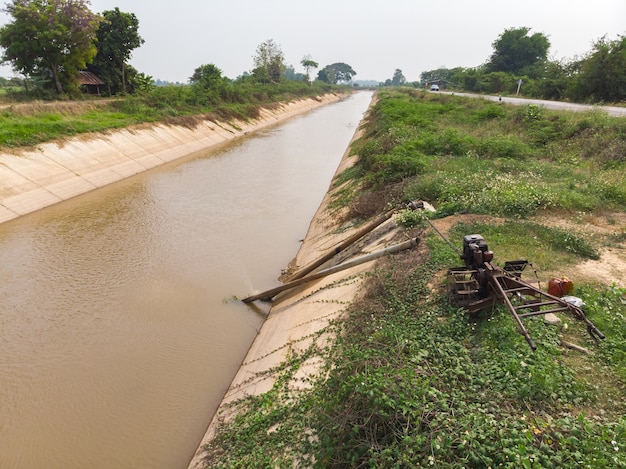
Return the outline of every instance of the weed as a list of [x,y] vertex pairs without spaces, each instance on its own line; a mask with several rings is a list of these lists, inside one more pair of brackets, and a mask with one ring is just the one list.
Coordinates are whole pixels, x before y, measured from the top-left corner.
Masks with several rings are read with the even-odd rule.
[[[139,96],[130,96],[113,100],[66,103],[51,102],[43,104],[37,102],[27,106],[21,106],[19,110],[4,111],[0,116],[0,146],[11,147],[27,146],[84,133],[95,132],[126,127],[136,124],[160,121],[168,121],[191,116],[216,115],[224,120],[257,118],[259,106],[268,105],[291,100],[298,97],[310,97],[342,88],[316,84],[312,87],[300,81],[299,83],[283,83],[272,86],[241,84],[233,87],[223,96],[198,95],[191,86],[174,86],[156,87],[151,91]],[[262,86],[265,93],[255,95],[252,91]]]
[[[549,328],[537,317],[524,322],[539,348],[532,353],[503,307],[472,316],[448,303],[442,282],[446,269],[459,263],[458,254],[439,237],[429,236],[422,251],[394,256],[368,275],[362,298],[349,305],[344,316],[319,333],[334,339],[324,347],[313,346],[272,370],[277,383],[270,392],[237,402],[235,418],[225,422],[209,446],[209,467],[546,467],[626,467],[626,429],[624,389],[626,378],[626,290],[615,287],[578,286],[576,293],[586,304],[586,314],[608,338],[599,344],[572,329]],[[496,262],[528,258],[540,269],[553,270],[599,256],[594,239],[573,231],[529,221],[523,218],[549,209],[582,214],[613,208],[625,209],[623,164],[609,151],[596,158],[585,150],[591,145],[601,147],[625,129],[623,124],[594,114],[575,116],[553,113],[538,107],[512,108],[447,96],[399,90],[384,92],[369,117],[364,136],[355,147],[360,162],[342,175],[335,206],[350,207],[350,215],[372,213],[400,200],[426,199],[438,206],[437,217],[462,211],[507,217],[499,222],[458,224],[450,229],[448,238],[457,243],[468,233],[481,233],[496,253]],[[577,360],[559,346],[566,333],[594,352]],[[322,364],[317,374],[308,378],[305,386],[297,386],[296,371],[308,359]],[[399,212],[397,222],[410,225],[422,222],[415,214]]]
[[626,383],[626,289],[612,286],[601,289],[594,289],[586,285],[580,289],[578,293],[584,299],[586,306],[586,312],[600,330],[604,330],[607,337],[600,353],[600,358],[604,363],[613,367],[622,381]]
[[[594,113],[580,115],[553,112],[534,105],[510,108],[476,100],[449,96],[419,96],[400,90],[380,92],[381,98],[369,115],[364,135],[353,148],[359,157],[358,163],[342,176],[341,182],[352,180],[359,184],[363,183],[362,194],[401,182],[408,189],[404,196],[409,199],[421,198],[429,201],[445,214],[460,213],[476,213],[525,218],[546,210],[590,211],[619,209],[626,201],[626,178],[620,148],[626,148],[626,126],[619,121]],[[589,152],[597,148],[595,156]]]
[[472,318],[434,295],[428,285],[436,273],[450,261],[450,253],[439,239],[429,238],[429,257],[400,259],[371,274],[365,298],[351,305],[346,319],[333,324],[328,331],[336,338],[331,347],[308,351],[324,358],[326,365],[310,382],[311,386],[297,392],[287,384],[307,355],[293,356],[277,371],[278,378],[272,391],[240,402],[237,417],[221,428],[218,438],[209,445],[210,467],[282,467],[286,465],[321,467],[496,467],[606,467],[626,464],[621,443],[626,435],[626,421],[622,418],[589,418],[580,408],[593,406],[599,397],[589,382],[579,380],[575,371],[563,362],[558,329],[547,328],[540,320],[530,321],[528,325],[540,348],[535,352],[530,351],[505,311],[499,309],[490,315]]
[[394,216],[394,220],[397,224],[406,228],[410,228],[418,226],[425,226],[425,221],[427,217],[424,211],[413,210],[405,209],[397,212]]

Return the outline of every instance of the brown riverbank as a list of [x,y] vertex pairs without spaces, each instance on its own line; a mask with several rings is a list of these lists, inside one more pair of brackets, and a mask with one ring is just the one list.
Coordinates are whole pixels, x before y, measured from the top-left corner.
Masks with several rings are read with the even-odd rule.
[[247,121],[203,121],[194,127],[188,127],[164,124],[146,125],[103,133],[83,135],[60,142],[45,143],[33,148],[22,150],[0,151],[0,223],[13,219],[159,166],[206,150],[260,129],[274,125],[296,115],[339,100],[345,96],[340,94],[328,94],[315,98],[301,99],[269,108],[263,108],[258,119]]

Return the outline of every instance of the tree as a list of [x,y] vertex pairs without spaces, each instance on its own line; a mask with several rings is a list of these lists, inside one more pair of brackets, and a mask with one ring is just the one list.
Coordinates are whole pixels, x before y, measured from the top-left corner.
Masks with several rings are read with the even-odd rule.
[[274,39],[269,39],[258,46],[256,50],[256,54],[253,58],[255,68],[253,73],[259,81],[277,83],[280,79],[285,69],[285,60],[284,55],[279,45],[272,40]]
[[222,76],[222,72],[218,67],[213,64],[205,64],[195,69],[194,74],[188,79],[192,86],[192,94],[193,98],[196,103],[204,103],[215,104],[224,100],[227,94],[226,89],[226,79]]
[[[466,69],[462,67],[457,67],[450,69],[443,67],[433,70],[423,71],[420,75],[420,81],[414,83],[418,86],[426,86],[433,83],[441,85],[447,88],[450,87],[468,86],[467,90],[472,89],[477,90],[475,86],[483,72],[478,69]],[[470,83],[466,83],[467,78],[465,75],[468,71],[473,75],[471,79],[467,80]]]
[[95,44],[96,34],[101,17],[91,12],[88,7],[89,0],[14,0],[4,9],[14,20],[0,29],[0,45],[5,49],[2,58],[2,62],[11,62],[14,70],[28,76],[42,75],[51,78],[57,93],[63,94],[63,83],[71,84],[76,82],[77,73],[93,60],[97,52]]
[[488,71],[495,72],[500,72],[523,73],[525,68],[530,67],[546,59],[550,43],[547,37],[541,33],[536,33],[531,36],[527,36],[531,29],[527,27],[506,29],[492,45],[494,50],[487,65]]
[[114,10],[104,11],[102,15],[104,19],[97,30],[97,54],[93,62],[88,68],[102,79],[109,87],[109,94],[128,91],[128,83],[127,62],[130,58],[133,50],[139,47],[145,42],[138,33],[139,21],[135,14],[121,12],[117,6]]
[[333,63],[335,64],[328,65],[318,72],[318,79],[327,83],[337,84],[338,83],[347,83],[351,81],[353,76],[357,74],[348,64],[342,63]]
[[479,84],[484,74],[480,68],[458,68],[456,72],[452,77],[451,81],[456,85],[467,91],[477,92],[481,91]]
[[571,78],[571,74],[567,63],[563,61],[547,61],[542,75],[541,80],[537,80],[538,84],[538,93],[541,98],[555,100],[562,100],[564,96]]
[[581,60],[578,66],[579,72],[575,81],[575,94],[577,99],[586,100],[590,98],[595,101],[614,102],[619,102],[626,99],[626,36],[620,36],[617,40],[610,41],[603,37],[594,43],[593,49],[587,57]]
[[314,68],[318,68],[319,64],[317,62],[313,61],[310,55],[305,55],[302,60],[301,63],[305,70],[306,80],[308,82],[310,82],[310,70]]
[[452,82],[454,76],[463,70],[459,67],[451,69],[441,67],[437,69],[427,71],[423,71],[420,75],[420,81],[424,83],[428,83],[436,81],[443,81]]
[[189,78],[190,84],[198,85],[206,89],[218,88],[223,83],[222,72],[218,67],[213,64],[207,64],[196,68],[193,75]]
[[125,73],[127,80],[129,88],[129,93],[144,92],[148,92],[154,89],[155,83],[153,77],[144,73],[138,72],[135,68],[130,65],[126,65],[125,69]]
[[406,83],[406,79],[400,69],[396,69],[394,73],[393,77],[391,81],[391,86],[401,86],[405,84]]
[[308,82],[306,75],[302,73],[296,72],[294,67],[291,65],[287,65],[284,70],[282,75],[286,80],[295,81],[304,81]]

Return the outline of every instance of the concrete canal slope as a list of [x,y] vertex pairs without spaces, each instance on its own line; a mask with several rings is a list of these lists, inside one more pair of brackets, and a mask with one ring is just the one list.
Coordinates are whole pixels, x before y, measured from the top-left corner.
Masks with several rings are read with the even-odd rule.
[[6,152],[0,151],[0,223],[13,219],[172,161],[210,148],[262,128],[270,126],[301,113],[341,99],[344,95],[328,94],[314,99],[310,98],[284,103],[274,108],[263,108],[257,120],[223,122],[205,121],[193,128],[161,124],[112,131],[107,133],[83,135],[61,142],[46,143],[29,150]]
[[[224,397],[196,453],[187,469],[200,469],[205,467],[206,452],[203,448],[214,436],[222,420],[228,420],[233,414],[228,405],[247,395],[259,395],[270,390],[274,384],[274,377],[268,371],[282,363],[290,353],[307,349],[315,340],[321,348],[331,338],[317,335],[332,320],[341,316],[347,306],[359,296],[366,272],[372,269],[376,262],[367,262],[278,294],[274,299],[268,316],[249,350],[245,359]],[[294,271],[314,261],[354,235],[362,226],[338,225],[338,217],[328,207],[339,187],[329,190],[312,220],[305,238],[290,268]],[[405,240],[393,219],[389,219],[357,242],[350,248],[343,251],[319,268],[323,269],[344,262],[350,258],[375,252]],[[300,367],[296,381],[302,385],[298,379],[315,373],[320,364],[310,360]],[[351,156],[348,147],[337,170],[336,175],[353,164],[358,155]],[[360,136],[358,129],[352,141]]]

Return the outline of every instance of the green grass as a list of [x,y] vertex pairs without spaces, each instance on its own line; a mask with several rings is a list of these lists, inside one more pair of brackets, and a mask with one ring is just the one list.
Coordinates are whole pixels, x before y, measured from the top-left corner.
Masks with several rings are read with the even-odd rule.
[[458,251],[462,249],[460,242],[466,234],[480,233],[488,242],[490,249],[496,253],[495,263],[503,267],[504,261],[521,259],[530,260],[536,268],[542,271],[551,271],[559,268],[564,270],[568,267],[580,262],[591,259],[596,260],[600,257],[596,244],[585,236],[571,231],[555,227],[550,227],[528,221],[509,220],[501,224],[489,223],[458,223],[449,233],[450,239],[458,241]]
[[[577,285],[575,292],[586,304],[586,314],[607,337],[602,343],[592,341],[581,322],[566,317],[567,328],[546,327],[540,317],[523,320],[539,349],[532,353],[507,311],[500,307],[471,316],[448,302],[444,281],[445,270],[460,263],[458,255],[438,236],[430,235],[425,252],[397,255],[366,277],[365,295],[349,306],[346,316],[318,334],[335,338],[330,346],[294,353],[276,369],[266,371],[277,379],[272,391],[234,403],[235,419],[223,423],[209,447],[208,467],[268,467],[607,468],[626,466],[626,289],[605,285]],[[335,184],[343,184],[333,207],[349,206],[351,216],[366,218],[406,199],[425,199],[437,207],[436,219],[463,212],[469,221],[451,226],[448,237],[457,245],[465,234],[481,233],[501,266],[505,260],[528,259],[539,269],[565,272],[582,261],[597,259],[605,243],[621,244],[626,237],[616,224],[614,234],[607,236],[540,224],[532,217],[541,215],[577,218],[585,214],[623,213],[626,208],[623,146],[626,139],[626,123],[596,113],[580,114],[553,113],[531,106],[516,108],[475,100],[406,90],[380,93],[380,99],[369,116],[364,135],[353,148],[360,161],[340,176]],[[296,377],[304,362],[321,363],[320,371],[303,383]],[[407,227],[424,225],[421,218],[402,211],[396,221]],[[562,340],[582,345],[593,352],[588,355],[561,348]]]
[[341,87],[322,85],[310,86],[302,82],[287,82],[275,85],[244,84],[234,85],[217,95],[214,90],[198,90],[190,86],[174,86],[160,87],[141,95],[112,100],[100,100],[96,99],[73,102],[64,101],[43,103],[39,102],[28,104],[7,103],[7,107],[0,109],[0,147],[18,148],[87,133],[117,129],[143,123],[151,123],[161,121],[176,124],[187,125],[205,117],[226,120],[255,118],[260,107],[301,98],[315,96],[333,91],[342,91]]
[[146,115],[140,117],[122,113],[102,110],[103,111],[92,111],[78,116],[57,114],[45,114],[37,116],[17,116],[7,111],[0,115],[0,146],[17,147],[36,144],[51,140],[58,139],[91,132],[99,132],[111,129],[120,128],[147,121]]
[[[441,238],[429,238],[430,255],[416,263],[416,258],[399,260],[375,272],[369,280],[366,297],[349,308],[349,317],[326,330],[337,338],[331,349],[311,349],[293,356],[274,372],[279,376],[271,392],[239,401],[237,418],[223,426],[208,448],[211,458],[207,467],[350,467],[521,467],[538,468],[625,467],[626,405],[623,399],[604,403],[607,389],[594,384],[599,377],[618,386],[623,377],[623,322],[615,319],[626,312],[623,290],[582,294],[591,305],[590,316],[613,338],[607,347],[585,344],[599,353],[588,361],[595,371],[588,378],[568,362],[559,344],[561,333],[558,328],[547,328],[539,318],[525,322],[539,349],[532,353],[503,308],[474,318],[448,304],[444,297],[433,296],[429,285],[437,272],[454,262],[455,256]],[[315,356],[327,364],[306,386],[289,386],[301,364]],[[609,390],[619,396],[620,388]]]
[[[365,136],[358,141],[353,151],[361,157],[356,169],[352,167],[350,177],[363,182],[366,192],[389,191],[390,186],[397,185],[397,197],[409,199],[422,198],[436,205],[442,214],[462,213],[466,212],[523,218],[547,211],[605,211],[618,210],[626,204],[626,121],[596,113],[568,113],[548,111],[533,105],[519,107],[498,105],[483,100],[399,90],[381,92],[381,98],[369,116]],[[346,197],[344,203],[349,205],[353,201]],[[381,209],[377,206],[372,206],[372,213]]]

